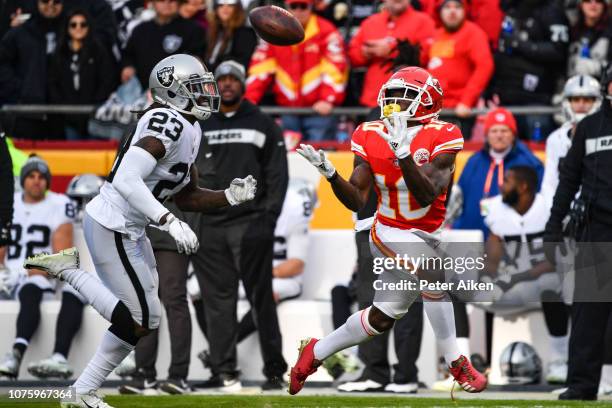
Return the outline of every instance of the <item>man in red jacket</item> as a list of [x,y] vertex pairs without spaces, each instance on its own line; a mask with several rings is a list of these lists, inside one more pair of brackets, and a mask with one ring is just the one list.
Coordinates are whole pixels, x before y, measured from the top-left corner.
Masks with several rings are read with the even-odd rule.
[[332,23],[312,13],[313,0],[286,0],[287,8],[301,23],[305,31],[305,39],[295,46],[276,46],[261,41],[252,57],[249,69],[245,98],[256,104],[260,101],[269,85],[274,81],[273,90],[277,105],[287,107],[312,107],[318,115],[309,116],[283,115],[282,120],[284,129],[302,132],[306,140],[315,141],[326,139],[335,139],[336,121],[330,114],[333,108],[343,102],[348,75],[348,64],[343,41],[338,31]]
[[[439,80],[444,93],[443,108],[453,108],[457,116],[462,119],[466,119],[491,78],[494,68],[493,60],[486,33],[474,23],[466,20],[466,0],[440,0],[438,4],[439,15],[442,26],[436,30],[433,42],[428,55],[428,70]],[[461,123],[464,135],[470,136],[466,127],[472,127],[467,123]]]
[[397,55],[397,41],[406,40],[421,47],[422,62],[426,62],[426,57],[435,29],[434,21],[427,14],[414,10],[410,4],[410,0],[384,0],[384,7],[382,11],[367,18],[361,25],[359,29],[349,44],[349,58],[354,67],[367,67],[360,103],[368,107],[376,107],[379,90],[392,74],[392,61]]

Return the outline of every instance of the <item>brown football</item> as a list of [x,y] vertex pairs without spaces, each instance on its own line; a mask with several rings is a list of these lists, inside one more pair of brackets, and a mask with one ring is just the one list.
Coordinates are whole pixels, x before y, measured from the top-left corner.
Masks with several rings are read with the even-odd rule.
[[288,11],[278,6],[269,5],[255,8],[249,13],[249,18],[252,26],[257,34],[264,40],[269,43],[276,45],[285,46],[297,44],[304,39],[304,31],[302,26],[296,18]]

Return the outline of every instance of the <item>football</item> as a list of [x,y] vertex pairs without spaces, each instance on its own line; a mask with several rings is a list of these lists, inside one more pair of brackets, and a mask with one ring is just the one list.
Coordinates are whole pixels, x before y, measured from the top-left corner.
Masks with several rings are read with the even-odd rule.
[[269,5],[255,8],[249,13],[249,18],[252,26],[257,34],[265,41],[272,44],[282,46],[294,45],[300,42],[304,39],[304,29],[297,19],[289,11],[277,6]]

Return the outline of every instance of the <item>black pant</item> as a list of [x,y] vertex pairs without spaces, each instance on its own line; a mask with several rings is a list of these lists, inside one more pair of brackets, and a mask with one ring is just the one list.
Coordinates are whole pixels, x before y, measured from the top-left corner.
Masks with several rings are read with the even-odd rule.
[[[394,366],[394,372],[393,383],[410,383],[418,381],[418,371],[416,364],[420,350],[422,335],[423,313],[423,302],[417,301],[410,308],[407,314],[394,323],[394,336],[395,348],[398,360],[398,364]],[[365,365],[362,378],[367,378],[382,384],[387,384],[391,378],[388,357],[389,330],[358,346],[358,353],[359,357]],[[372,304],[374,296],[373,282],[378,277],[373,272],[373,259],[369,247],[369,231],[359,231],[355,236],[358,254],[357,300],[360,309],[366,308]]]
[[237,312],[238,284],[241,279],[252,308],[255,323],[257,327],[261,351],[264,361],[263,373],[267,377],[281,377],[288,368],[282,354],[282,341],[272,288],[273,226],[269,225],[264,217],[260,217],[255,220],[235,225],[219,227],[200,224],[198,236],[202,237],[198,253],[192,258],[196,275],[202,291],[202,298],[204,305],[210,351],[211,372],[215,375],[220,373],[237,374]]
[[[171,344],[171,361],[168,374],[168,379],[186,379],[188,374],[190,359],[192,330],[190,314],[187,301],[186,284],[188,273],[189,258],[174,251],[156,250],[154,252],[157,264],[157,269],[159,277],[159,290],[160,298],[166,311]],[[157,358],[158,344],[158,330],[155,331],[139,340],[136,347],[136,366],[139,372],[147,379],[154,379],[157,375],[155,367]]]

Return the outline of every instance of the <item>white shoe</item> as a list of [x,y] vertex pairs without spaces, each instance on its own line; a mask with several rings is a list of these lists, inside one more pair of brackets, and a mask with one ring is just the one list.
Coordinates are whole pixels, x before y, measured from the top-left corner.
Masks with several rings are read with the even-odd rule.
[[608,384],[600,384],[598,392],[598,396],[612,396],[612,385]]
[[569,389],[566,387],[563,388],[555,389],[550,392],[555,395],[559,395],[563,393]]
[[71,377],[73,373],[73,369],[69,366],[65,357],[58,353],[55,353],[50,357],[37,362],[30,363],[28,367],[28,372],[35,377],[43,379],[54,378],[58,378],[67,379]]
[[546,377],[546,381],[550,384],[565,384],[567,377],[568,368],[567,366],[567,362],[563,360],[557,360],[549,363]]
[[78,269],[80,264],[79,259],[79,253],[77,247],[72,247],[53,254],[47,254],[43,253],[27,258],[24,262],[23,267],[26,269],[34,268],[43,270],[56,279],[63,280],[62,272],[67,269]]
[[337,387],[338,391],[347,392],[374,392],[381,391],[384,389],[383,385],[375,381],[368,379],[364,380],[356,381],[344,383]]
[[63,408],[113,408],[112,406],[103,401],[103,399],[94,392],[96,391],[92,391],[87,394],[76,394],[76,399],[71,398],[65,399],[60,402],[60,407]]
[[384,391],[388,392],[399,393],[403,393],[416,394],[418,389],[418,383],[406,383],[402,384],[396,383],[389,383],[386,387],[385,385]]
[[131,351],[118,366],[114,369],[115,374],[122,378],[134,375],[136,371],[135,351]]
[[450,376],[446,378],[447,379],[437,381],[433,383],[431,389],[435,391],[438,391],[449,392],[454,389],[454,390],[458,390],[461,391],[462,387],[457,384],[455,384],[455,379],[451,376]]
[[12,351],[6,353],[0,362],[0,376],[4,376],[8,377],[12,379],[16,379],[17,378],[21,362],[17,355]]

